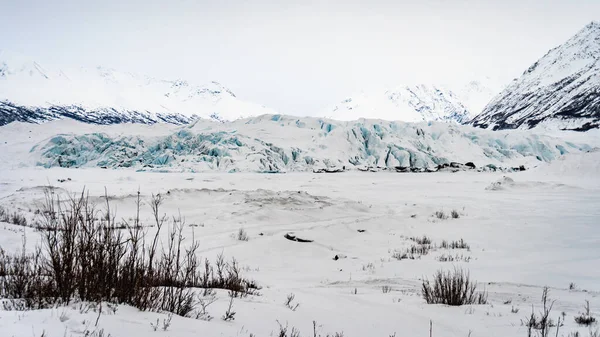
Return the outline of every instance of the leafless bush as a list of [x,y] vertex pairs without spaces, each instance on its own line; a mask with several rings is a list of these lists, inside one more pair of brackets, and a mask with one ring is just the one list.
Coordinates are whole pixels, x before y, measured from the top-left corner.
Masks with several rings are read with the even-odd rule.
[[511,313],[514,313],[515,314],[519,312],[519,308],[515,308],[513,305],[511,308]]
[[292,327],[290,332],[288,334],[288,330],[289,328],[287,322],[285,326],[283,326],[278,320],[277,323],[279,326],[279,330],[276,334],[277,337],[300,337],[300,333],[299,330],[294,327]]
[[481,292],[476,292],[476,283],[470,281],[469,273],[457,268],[453,272],[449,271],[448,272],[438,271],[434,277],[433,285],[427,280],[422,281],[422,295],[428,304],[443,304],[457,306],[468,304],[487,304],[487,294],[485,291]]
[[42,251],[38,248],[32,253],[27,253],[25,249],[25,242],[24,240],[22,251],[14,254],[8,254],[0,248],[0,298],[8,299],[2,303],[5,310],[14,310],[19,311],[47,307],[51,301],[44,297],[51,285],[45,271],[42,258]]
[[7,211],[4,207],[0,206],[0,222],[9,222],[9,215]]
[[241,227],[238,231],[236,236],[237,240],[242,241],[248,241],[249,239],[249,237],[246,231],[242,228]]
[[235,315],[236,313],[237,312],[233,311],[233,303],[234,297],[232,296],[230,296],[230,301],[228,307],[226,311],[222,317],[222,320],[227,321],[231,321],[235,319]]
[[409,239],[415,242],[420,245],[431,245],[432,243],[432,239],[424,235],[423,237],[410,237]]
[[200,319],[205,321],[209,321],[213,319],[213,318],[208,312],[208,307],[212,304],[216,302],[216,297],[212,296],[213,297],[205,297],[199,296],[198,300],[198,304],[200,307],[198,311],[196,312],[195,317],[196,319]]
[[456,241],[451,241],[449,242],[445,240],[442,241],[439,247],[443,249],[463,249],[470,250],[470,246],[461,238],[460,240]]
[[16,225],[21,226],[28,226],[28,223],[26,217],[16,211],[11,213],[6,209],[5,208],[0,206],[0,222],[5,222]]
[[447,254],[442,254],[436,258],[437,261],[442,262],[456,262],[460,261],[465,262],[470,262],[471,258],[470,256],[458,255],[459,254],[455,255],[454,256],[450,254],[446,255]]
[[[278,321],[276,321],[279,326],[277,331],[275,332],[275,336],[280,337],[301,337],[300,331],[294,327],[289,327],[288,323],[284,326]],[[323,335],[317,331],[317,322],[313,320],[313,332],[312,337],[344,337],[344,332],[337,332],[333,334],[329,334]]]
[[415,259],[419,258],[424,255],[427,255],[432,248],[429,244],[420,245],[422,244],[418,244],[410,246],[411,247],[402,251],[397,250],[392,253],[392,257],[398,260],[409,259]]
[[111,337],[111,334],[109,334],[105,335],[105,333],[104,329],[95,330],[97,329],[92,330],[88,330],[86,329],[83,334],[84,337]]
[[455,219],[460,218],[460,215],[458,211],[454,210],[452,210],[451,213],[451,218]]
[[166,319],[165,317],[163,320],[161,325],[160,322],[160,321],[157,317],[156,323],[152,323],[152,321],[150,324],[153,330],[153,331],[157,331],[159,327],[163,330],[161,331],[167,331],[169,328],[171,324],[172,316],[172,314],[169,314]]
[[448,215],[442,210],[441,210],[434,212],[434,217],[438,219],[443,220],[448,219]]
[[548,297],[549,291],[548,287],[543,288],[542,301],[542,310],[539,314],[539,316],[535,314],[533,306],[532,307],[532,311],[530,316],[520,322],[527,328],[528,337],[532,337],[534,330],[537,334],[537,336],[544,337],[549,337],[550,328],[556,326],[558,330],[561,325],[561,321],[557,326],[550,317],[550,313],[553,307],[554,301],[549,301]]
[[381,287],[383,294],[388,293],[392,291],[392,287],[388,285],[384,285]]
[[[10,300],[8,306],[11,310],[44,308],[56,304],[67,304],[74,300],[93,302],[109,302],[129,304],[141,310],[166,311],[183,316],[191,316],[197,300],[192,288],[204,288],[206,293],[213,288],[227,289],[239,296],[258,294],[259,287],[254,282],[241,277],[239,265],[235,259],[227,263],[222,255],[217,258],[216,271],[208,259],[203,262],[196,255],[199,245],[193,236],[190,241],[182,235],[185,222],[179,215],[170,221],[159,211],[162,200],[160,195],[153,196],[150,201],[156,231],[153,236],[147,238],[139,219],[141,200],[139,192],[136,202],[137,212],[131,223],[125,222],[126,230],[119,230],[110,207],[109,198],[105,194],[106,208],[103,212],[91,205],[85,193],[62,200],[51,192],[47,192],[42,218],[42,225],[46,230],[41,232],[43,248],[31,254],[24,252],[10,255],[0,250],[0,296]],[[160,233],[167,227],[167,240],[158,249]]]
[[375,265],[373,263],[369,263],[367,264],[362,266],[362,270],[364,271],[368,271],[372,273],[375,271]]
[[575,317],[575,322],[581,325],[589,326],[595,323],[596,322],[596,318],[591,315],[589,302],[590,301],[586,300],[586,304],[584,307],[584,312],[579,315]]
[[572,281],[569,285],[569,290],[576,290],[576,284],[573,282]]
[[291,310],[294,311],[299,307],[299,303],[293,303],[295,298],[295,294],[291,293],[289,294],[288,294],[285,302],[284,303],[285,306]]

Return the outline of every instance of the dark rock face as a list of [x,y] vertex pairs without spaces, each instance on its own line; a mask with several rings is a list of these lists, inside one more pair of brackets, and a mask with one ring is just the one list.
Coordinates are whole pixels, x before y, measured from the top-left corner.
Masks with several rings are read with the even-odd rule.
[[524,72],[520,78],[515,80],[486,106],[482,113],[469,122],[476,127],[499,129],[531,128],[541,124],[556,129],[583,131],[600,127],[600,23],[594,21],[562,45],[553,49]]

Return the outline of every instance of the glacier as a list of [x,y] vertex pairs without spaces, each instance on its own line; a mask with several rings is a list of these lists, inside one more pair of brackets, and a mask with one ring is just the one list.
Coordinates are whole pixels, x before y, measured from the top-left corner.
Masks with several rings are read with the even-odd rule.
[[127,168],[148,171],[187,172],[289,172],[331,168],[348,170],[370,168],[395,168],[436,169],[439,165],[472,162],[478,167],[512,167],[522,165],[531,167],[541,162],[550,162],[567,153],[577,153],[591,150],[592,146],[518,130],[494,131],[440,122],[411,123],[375,120],[338,121],[320,118],[300,118],[282,115],[264,115],[230,122],[219,122],[201,119],[191,124],[172,128],[157,134],[142,128],[151,126],[139,126],[137,132],[127,132],[127,125],[120,125],[85,128],[77,133],[71,125],[66,133],[54,134],[32,146],[30,153],[35,159],[35,164],[42,167],[82,167]]

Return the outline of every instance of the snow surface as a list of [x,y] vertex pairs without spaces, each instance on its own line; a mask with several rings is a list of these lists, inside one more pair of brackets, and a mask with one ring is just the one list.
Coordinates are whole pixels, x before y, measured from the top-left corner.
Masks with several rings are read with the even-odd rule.
[[[435,337],[485,337],[526,336],[526,329],[520,323],[530,312],[532,304],[539,311],[542,286],[550,286],[550,297],[557,300],[551,313],[555,320],[565,311],[566,319],[561,335],[577,330],[587,336],[587,329],[576,325],[572,317],[581,311],[585,300],[589,300],[593,315],[600,316],[600,227],[600,176],[598,172],[599,152],[570,154],[525,172],[513,173],[473,173],[399,174],[354,172],[326,175],[295,173],[274,175],[245,173],[156,173],[119,170],[16,167],[21,158],[4,157],[0,166],[0,205],[19,210],[32,219],[43,198],[43,187],[52,184],[62,193],[77,192],[86,187],[94,201],[107,189],[120,218],[134,215],[134,193],[140,188],[144,201],[153,193],[161,193],[165,198],[164,212],[171,215],[180,212],[188,224],[183,235],[200,238],[202,256],[212,258],[222,252],[227,256],[235,256],[244,267],[244,274],[262,285],[261,295],[235,300],[236,319],[231,323],[219,320],[228,302],[227,293],[217,292],[218,301],[208,310],[216,318],[209,322],[175,316],[168,331],[153,331],[150,324],[166,318],[166,314],[144,312],[122,305],[114,314],[104,310],[95,327],[98,312],[81,310],[81,304],[53,309],[19,312],[0,310],[0,330],[3,336],[83,336],[85,330],[100,330],[114,337],[159,336],[273,336],[278,322],[299,328],[304,336],[312,336],[312,321],[317,320],[321,334],[343,331],[346,337],[381,336],[427,336],[431,319]],[[426,304],[420,296],[420,280],[440,269],[451,269],[457,266],[467,268],[480,287],[488,290],[490,304],[456,307]],[[470,251],[434,251],[418,260],[394,260],[392,251],[410,246],[409,236],[429,236],[435,241],[464,239],[471,247]],[[31,250],[38,234],[29,228],[0,223],[0,247],[19,250],[24,233]],[[438,220],[431,215],[436,211],[453,209],[462,213],[459,219]],[[443,254],[457,254],[471,257],[470,262],[441,262],[436,259]],[[505,176],[514,182],[509,188],[487,191],[488,186]],[[294,242],[282,238],[289,231],[314,240],[311,244]],[[296,311],[289,310],[283,304],[288,293],[294,293],[300,305]],[[250,234],[249,242],[237,241],[231,235],[242,227]],[[150,218],[149,207],[144,203],[141,216],[145,222]],[[391,293],[382,293],[382,285],[391,285]],[[576,290],[568,290],[571,281],[577,285]],[[335,254],[348,257],[334,261]],[[521,310],[511,314],[512,307]]]
[[508,168],[524,165],[529,168],[555,159],[566,153],[588,151],[599,145],[600,135],[569,142],[567,133],[561,138],[546,136],[517,130],[496,132],[465,126],[442,123],[409,123],[369,120],[346,122],[315,118],[301,118],[279,115],[265,115],[223,123],[207,120],[199,120],[193,124],[179,127],[161,124],[149,125],[126,124],[107,126],[93,126],[68,120],[56,121],[40,125],[21,123],[12,123],[0,128],[0,158],[6,165],[56,167],[88,167],[131,168],[139,170],[186,172],[276,172],[309,171],[320,168],[338,168],[355,169],[371,167],[390,168],[403,167],[436,169],[438,165],[453,162],[472,162],[478,167],[490,165]]

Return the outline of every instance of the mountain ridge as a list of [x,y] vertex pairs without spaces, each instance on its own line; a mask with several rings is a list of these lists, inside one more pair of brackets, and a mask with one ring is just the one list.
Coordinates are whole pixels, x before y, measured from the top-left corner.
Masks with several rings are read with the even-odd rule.
[[200,86],[191,84],[184,80],[164,80],[103,67],[64,69],[51,69],[18,55],[0,51],[0,126],[15,121],[21,121],[38,123],[61,118],[71,118],[85,122],[99,124],[129,122],[151,124],[159,122],[185,124],[200,118],[233,119],[277,112],[261,105],[240,100],[232,91],[218,82],[212,81]]
[[469,121],[478,114],[483,107],[483,102],[487,102],[496,93],[500,91],[500,87],[491,84],[491,80],[487,78],[485,83],[480,80],[474,80],[462,85],[412,84],[404,85],[386,89],[363,92],[345,99],[323,114],[327,117],[339,120],[355,120],[361,118],[370,118],[390,120],[399,120],[408,122],[437,121],[452,122],[463,124]]
[[512,82],[499,94],[490,101],[481,114],[475,117],[470,123],[474,126],[493,129],[530,128],[541,126],[548,128],[583,131],[600,127],[600,22],[594,21],[587,25],[564,43],[550,50],[522,73],[521,77]]

